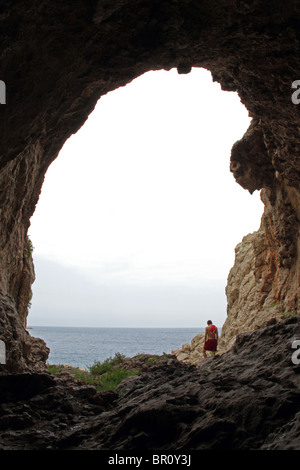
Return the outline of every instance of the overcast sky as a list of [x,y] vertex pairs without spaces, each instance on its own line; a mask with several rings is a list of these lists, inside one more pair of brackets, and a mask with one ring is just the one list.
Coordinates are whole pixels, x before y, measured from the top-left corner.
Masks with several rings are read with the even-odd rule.
[[230,151],[233,143],[241,138],[249,126],[250,118],[236,93],[222,91],[219,84],[213,83],[209,71],[194,68],[189,75],[179,75],[176,70],[148,73],[101,98],[85,125],[66,142],[59,155],[48,170],[40,199],[29,230],[34,249],[34,258],[37,278],[33,286],[33,299],[28,321],[29,325],[77,326],[202,327],[210,317],[221,327],[226,317],[225,285],[228,274],[234,262],[234,249],[243,236],[258,229],[263,208],[258,191],[251,195],[237,184],[229,170]]

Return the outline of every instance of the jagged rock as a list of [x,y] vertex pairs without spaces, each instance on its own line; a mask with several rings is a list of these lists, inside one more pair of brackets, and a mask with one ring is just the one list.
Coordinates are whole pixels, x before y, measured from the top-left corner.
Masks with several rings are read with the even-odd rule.
[[178,361],[185,362],[193,364],[197,363],[203,359],[203,353],[202,351],[204,343],[204,334],[200,333],[193,338],[190,344],[184,344],[181,349],[173,350],[172,352],[176,357]]
[[[121,368],[127,370],[142,370],[157,361],[160,361],[162,358],[162,356],[157,355],[153,354],[138,354],[131,358],[126,357],[121,363],[113,367]],[[167,354],[163,356],[164,357],[169,358],[172,356]]]
[[[204,340],[204,333],[200,333],[191,340],[191,344],[184,344],[181,349],[173,350],[172,352],[176,357],[178,361],[184,362],[197,365],[204,360],[203,352]],[[222,354],[229,349],[228,345],[227,345],[222,337],[220,337],[218,343],[218,347],[217,354]]]
[[73,450],[110,450],[114,451],[153,450],[185,451],[190,450],[224,450],[291,449],[300,450],[299,427],[300,353],[294,361],[292,343],[300,338],[300,317],[293,317],[252,332],[240,334],[231,350],[222,355],[206,359],[197,367],[177,361],[175,357],[163,357],[151,365],[138,377],[127,379],[118,387],[119,391],[99,392],[92,386],[80,385],[64,374],[52,377],[39,374],[28,374],[1,378],[0,432],[0,450]]
[[[86,436],[78,448],[123,449],[171,449],[175,450],[188,449],[258,449],[267,444],[277,430],[283,433],[282,426],[288,427],[287,421],[294,424],[299,408],[299,367],[291,362],[291,341],[300,334],[300,321],[298,317],[249,333],[239,335],[234,348],[221,356],[205,360],[199,368],[169,360],[153,367],[139,379],[144,382],[144,387],[135,388],[135,384],[118,402],[117,406],[109,412],[109,423],[91,437]],[[299,439],[294,432],[294,439],[287,444],[291,447],[299,449]],[[119,413],[124,417],[120,422]],[[284,441],[283,436],[277,446]]]
[[45,390],[53,386],[54,382],[51,376],[47,374],[40,374],[27,373],[23,374],[18,374],[14,375],[0,376],[0,403],[11,402],[18,402],[21,394],[23,400],[27,400],[34,396],[38,395]]
[[125,84],[149,70],[177,68],[179,73],[188,73],[192,67],[206,67],[224,90],[237,92],[253,120],[248,131],[232,148],[230,169],[239,184],[250,192],[260,190],[265,209],[259,231],[245,240],[248,246],[238,246],[235,264],[228,280],[228,317],[224,326],[224,340],[234,348],[216,358],[203,362],[201,368],[169,359],[141,376],[137,389],[127,391],[121,399],[109,403],[115,407],[104,414],[102,407],[91,402],[92,397],[77,397],[61,378],[55,378],[55,385],[28,399],[21,391],[16,401],[1,404],[0,420],[3,432],[0,438],[0,448],[128,448],[173,448],[177,449],[226,448],[299,448],[298,430],[299,368],[290,364],[287,336],[299,332],[298,322],[273,325],[240,335],[234,340],[237,333],[257,327],[280,314],[299,314],[299,291],[300,251],[299,247],[300,165],[299,108],[292,101],[292,82],[298,79],[300,6],[297,0],[283,3],[258,0],[234,2],[170,2],[137,0],[105,1],[50,2],[46,0],[31,3],[2,0],[0,11],[1,32],[1,78],[7,86],[6,105],[1,105],[0,206],[0,339],[6,344],[7,362],[0,365],[0,376],[22,374],[44,369],[47,355],[46,345],[32,340],[26,329],[26,318],[34,273],[31,265],[27,234],[47,169],[69,136],[81,127],[101,96]]
[[261,189],[265,210],[257,240],[264,248],[260,256],[256,252],[256,282],[260,281],[261,289],[256,288],[249,316],[278,302],[283,311],[295,313],[299,312],[299,173],[299,114],[297,105],[292,102],[292,82],[298,78],[299,36],[298,32],[299,2],[293,1],[283,4],[258,0],[251,2],[210,2],[169,2],[137,0],[122,0],[111,6],[108,1],[87,2],[79,0],[71,4],[64,2],[54,4],[44,0],[30,5],[4,0],[1,6],[1,23],[3,34],[1,45],[1,78],[6,84],[6,105],[1,105],[0,208],[0,302],[1,322],[0,337],[7,345],[8,362],[0,373],[13,372],[32,368],[30,336],[25,337],[24,332],[34,274],[30,261],[30,249],[27,235],[30,219],[35,209],[47,169],[67,139],[81,127],[101,96],[125,84],[149,70],[176,68],[179,73],[188,73],[192,67],[204,67],[211,71],[213,79],[219,82],[223,90],[236,91],[252,117],[251,125],[243,138],[232,147],[230,169],[239,184],[251,192]]
[[266,214],[264,215],[260,230],[243,238],[242,242],[235,248],[235,263],[229,274],[226,288],[227,302],[227,317],[222,329],[221,338],[229,349],[235,340],[236,335],[242,332],[251,331],[271,320],[275,321],[299,312],[299,284],[296,280],[297,276],[296,272],[298,268],[295,264],[291,269],[280,269],[280,261],[275,247],[280,245],[275,240],[271,245],[266,238],[264,226]]

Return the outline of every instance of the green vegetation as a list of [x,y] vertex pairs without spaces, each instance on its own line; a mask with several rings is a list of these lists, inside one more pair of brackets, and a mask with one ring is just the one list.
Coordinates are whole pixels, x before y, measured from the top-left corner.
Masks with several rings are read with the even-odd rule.
[[109,358],[102,362],[98,361],[88,368],[90,370],[84,370],[75,367],[59,365],[48,365],[48,369],[51,374],[59,374],[67,371],[79,381],[83,383],[95,386],[98,391],[114,390],[121,381],[128,377],[141,374],[139,369],[132,369],[128,370],[120,366],[124,362],[125,356],[117,352],[113,358]]
[[[157,355],[151,358],[148,358],[145,363],[147,365],[151,365],[161,357],[162,356]],[[163,354],[165,354],[164,352]]]
[[133,376],[141,374],[139,370],[127,370],[123,369],[119,368],[121,369],[116,369],[107,372],[100,377],[102,384],[100,387],[100,391],[109,390],[113,390],[126,378],[132,376]]
[[48,364],[47,366],[48,370],[50,373],[50,374],[54,375],[58,374],[62,372],[62,368],[63,366],[50,365]]
[[27,252],[27,256],[29,262],[30,260],[31,259],[34,248],[32,242],[28,236],[27,237],[27,247],[26,245]]
[[126,357],[122,353],[117,352],[113,358],[110,357],[103,361],[104,362],[96,361],[92,366],[88,367],[92,378],[97,378],[102,382],[100,387],[101,391],[106,390],[114,390],[121,381],[130,376],[139,375],[140,371],[135,369],[127,370],[117,366],[121,365]]
[[92,376],[89,372],[76,367],[67,366],[67,367],[63,365],[48,365],[48,370],[51,374],[55,375],[60,373],[67,372],[72,375],[76,379],[85,384],[87,384],[94,385],[99,391],[101,388],[102,384],[98,376]]
[[95,361],[93,365],[87,368],[90,370],[90,371],[92,375],[97,376],[101,375],[107,372],[112,370],[115,366],[120,364],[124,361],[125,357],[124,355],[118,352],[117,352],[113,358],[110,357],[108,358],[102,362],[98,361]]

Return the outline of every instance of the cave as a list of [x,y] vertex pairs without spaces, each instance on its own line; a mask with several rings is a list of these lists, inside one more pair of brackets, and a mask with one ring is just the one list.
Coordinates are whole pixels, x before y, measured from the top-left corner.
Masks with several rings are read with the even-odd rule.
[[[237,345],[247,348],[252,345],[248,331],[264,333],[275,344],[281,344],[280,331],[298,327],[300,270],[299,265],[299,201],[299,105],[294,93],[298,78],[299,36],[300,9],[297,1],[287,3],[256,0],[208,1],[120,1],[112,3],[104,0],[86,2],[82,0],[60,3],[33,0],[30,5],[4,1],[0,7],[2,32],[1,71],[1,116],[0,199],[1,203],[0,306],[0,339],[6,346],[6,364],[0,364],[1,379],[14,388],[16,377],[22,381],[30,375],[38,391],[48,383],[44,373],[47,348],[42,342],[30,337],[25,328],[34,276],[30,243],[27,236],[31,216],[34,212],[48,167],[57,156],[65,141],[82,126],[101,96],[129,82],[148,71],[177,69],[179,74],[189,73],[194,66],[208,69],[224,91],[236,91],[252,119],[251,125],[243,138],[232,146],[230,169],[239,185],[251,193],[259,189],[265,207],[260,229],[242,242],[236,252],[236,263],[229,274],[227,290],[228,306],[223,338],[231,348],[228,358],[235,354]],[[294,435],[299,426],[295,420],[296,406],[290,395],[286,401],[277,403],[278,428],[293,419]],[[217,445],[238,446],[236,441],[228,441],[228,433],[232,428],[232,422],[222,418],[223,433]],[[197,447],[196,441],[205,442],[198,427],[188,445]],[[138,441],[131,442],[133,446],[143,445],[146,430],[141,427]],[[252,280],[251,291],[240,288],[250,276]],[[297,376],[293,368],[289,387],[295,386]],[[171,409],[172,421],[179,419],[180,411]],[[254,436],[247,446],[262,446],[262,440],[253,444]],[[123,436],[131,420],[116,435]],[[275,325],[284,318],[285,323],[281,330]],[[265,440],[270,431],[266,424],[263,429]],[[287,441],[281,435],[280,444],[283,448]],[[243,339],[236,340],[237,333],[244,333]],[[265,332],[265,325],[271,323],[269,331]]]
[[[36,210],[31,220],[29,235],[34,247],[34,263],[36,279],[33,285],[33,295],[27,326],[76,326],[161,327],[194,326],[199,324],[199,315],[203,312],[221,327],[226,317],[225,285],[228,272],[234,261],[234,248],[245,233],[258,230],[262,207],[258,190],[252,195],[237,184],[228,169],[231,145],[246,132],[250,120],[236,93],[223,91],[207,70],[193,68],[189,74],[178,75],[177,70],[149,72],[101,98],[83,127],[65,143],[59,155],[48,170]],[[73,267],[68,273],[62,273],[62,262]],[[31,337],[41,335],[30,328]],[[88,275],[89,286],[83,287],[86,281],[84,274]]]

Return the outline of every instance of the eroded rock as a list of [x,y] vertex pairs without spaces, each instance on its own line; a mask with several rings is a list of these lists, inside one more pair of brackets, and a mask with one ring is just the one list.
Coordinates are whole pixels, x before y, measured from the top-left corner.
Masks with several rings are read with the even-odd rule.
[[[121,0],[112,4],[103,0],[92,2],[52,3],[47,0],[26,4],[4,0],[1,5],[0,18],[3,35],[1,43],[1,79],[6,85],[6,105],[1,105],[0,206],[0,293],[1,325],[0,338],[6,342],[8,359],[6,373],[32,367],[30,337],[26,337],[24,331],[31,293],[32,272],[27,262],[28,250],[27,230],[38,200],[46,171],[69,136],[81,127],[101,96],[127,83],[148,70],[176,68],[179,73],[188,73],[192,67],[204,67],[211,71],[213,79],[219,82],[223,90],[236,91],[253,119],[248,132],[232,149],[231,169],[238,183],[251,192],[261,190],[266,209],[257,239],[264,247],[261,258],[255,253],[256,261],[263,262],[262,289],[256,289],[258,300],[252,299],[253,312],[268,308],[277,301],[286,312],[297,313],[299,309],[299,189],[300,174],[299,109],[291,100],[293,82],[298,79],[299,39],[298,26],[300,15],[298,1],[283,4],[258,0],[251,2],[223,2]],[[255,277],[261,272],[257,264]]]
[[[3,378],[1,383],[8,385],[2,389],[0,411],[0,450],[44,450],[134,450],[173,450],[177,452],[192,450],[222,450],[291,449],[300,450],[299,428],[300,354],[293,359],[292,343],[300,338],[300,317],[293,317],[252,332],[240,334],[231,350],[222,355],[207,359],[197,367],[177,361],[175,357],[163,357],[149,365],[138,377],[125,381],[119,387],[119,395],[115,392],[98,392],[91,386],[82,385],[65,374],[52,377],[43,375],[43,381],[36,375],[22,375],[9,379]],[[9,380],[14,382],[14,387],[9,386]]]

